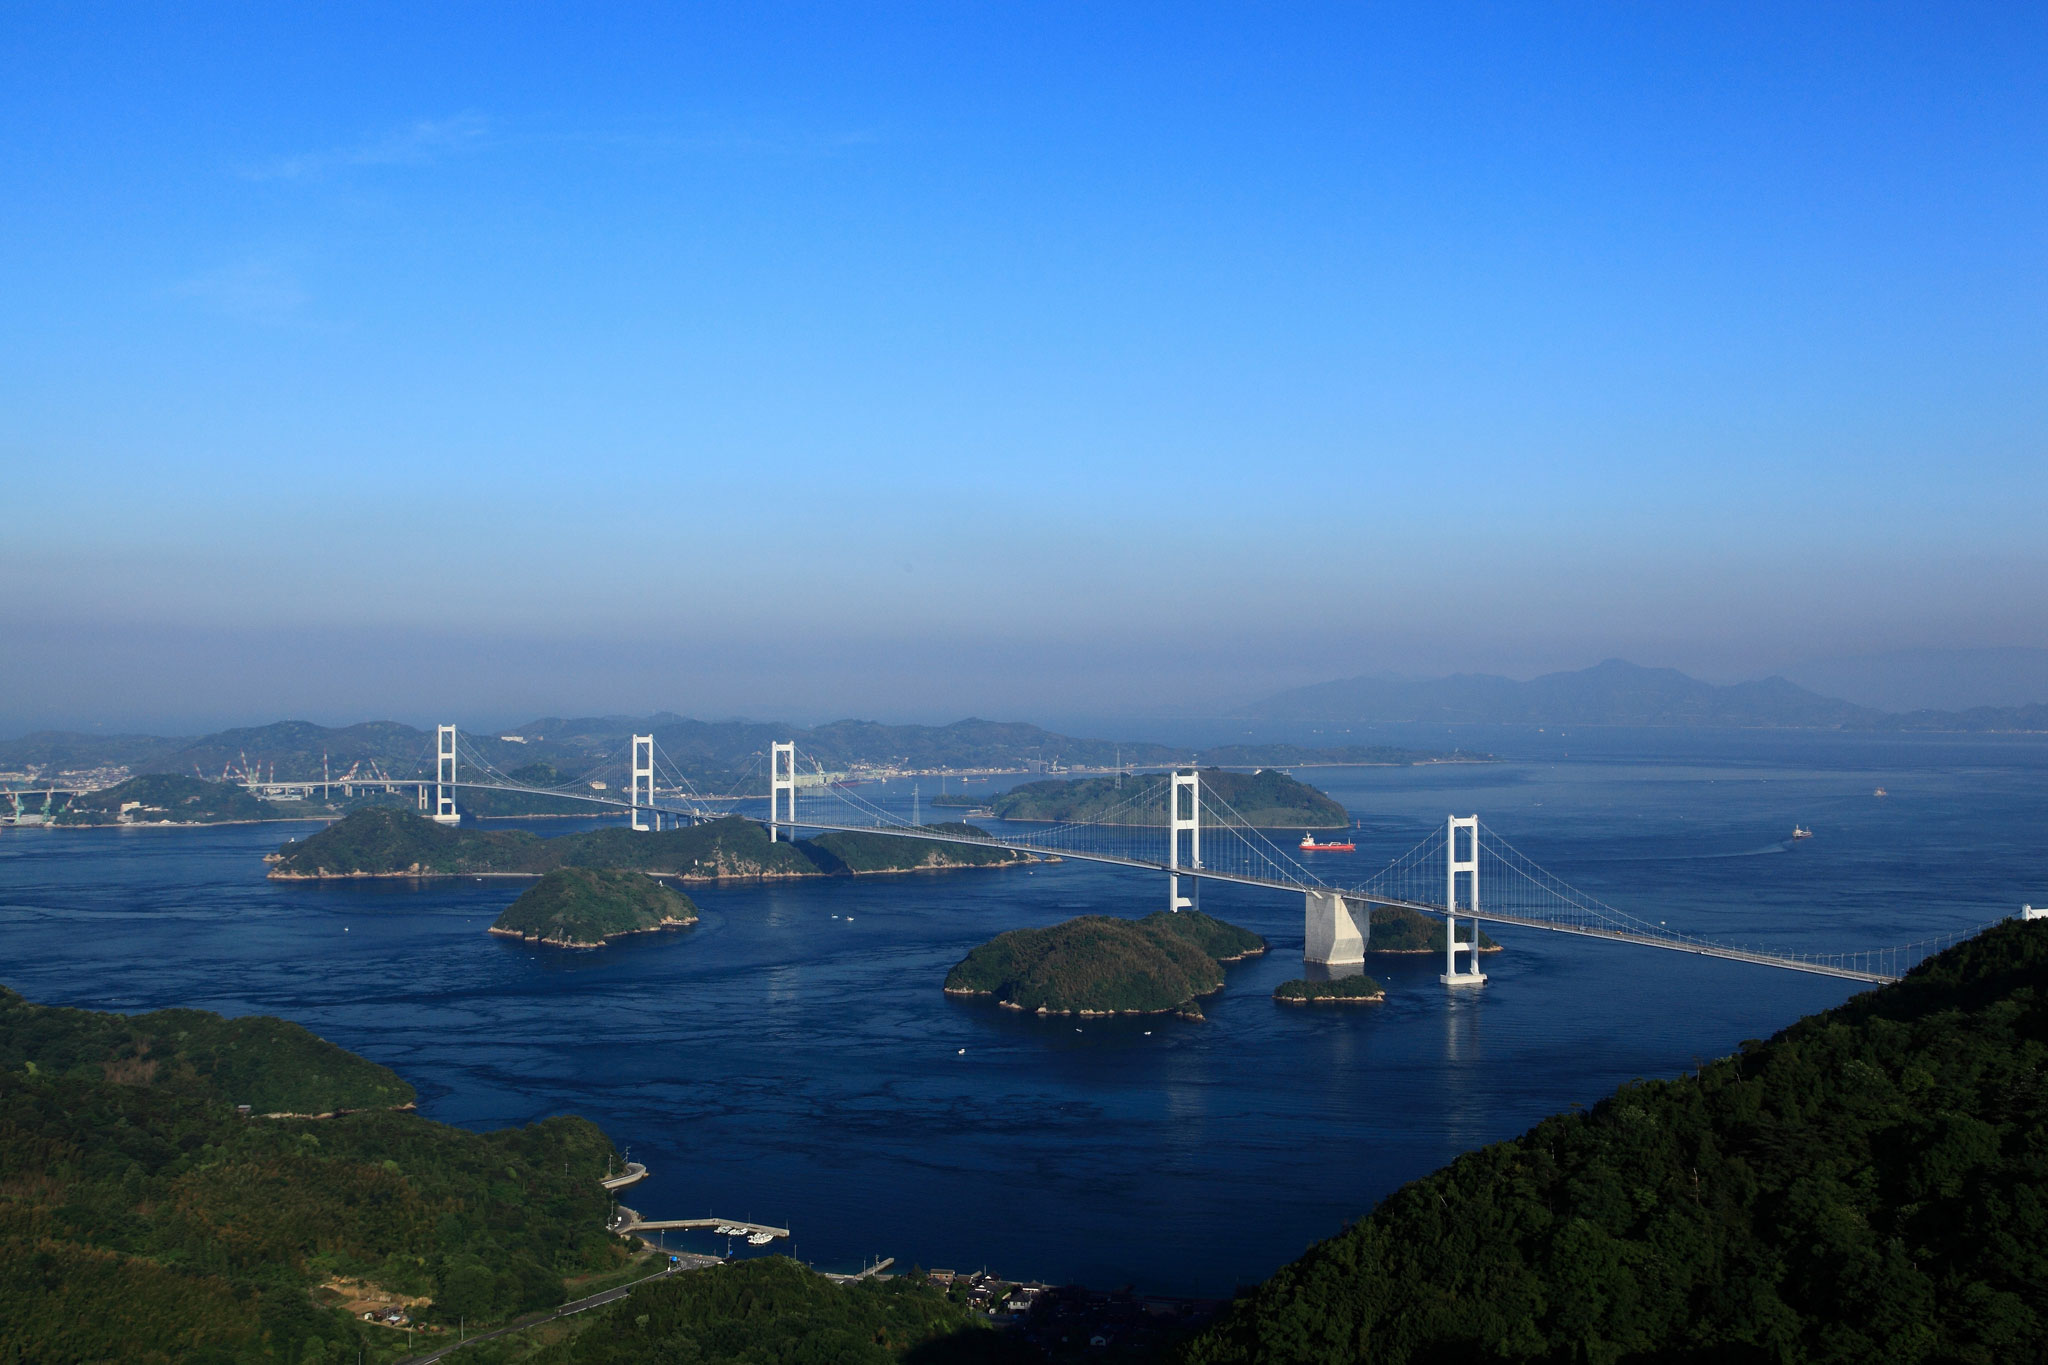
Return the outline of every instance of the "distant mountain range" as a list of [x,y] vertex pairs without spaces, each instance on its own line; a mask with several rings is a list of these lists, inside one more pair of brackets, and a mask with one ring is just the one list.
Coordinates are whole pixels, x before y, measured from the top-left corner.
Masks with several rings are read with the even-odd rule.
[[[1154,767],[1196,761],[1233,766],[1327,763],[1406,763],[1464,756],[1376,745],[1313,749],[1291,744],[1228,746],[1207,751],[1140,741],[1075,738],[1028,724],[969,719],[942,726],[896,725],[847,720],[814,727],[745,721],[704,722],[664,713],[646,717],[540,718],[509,730],[464,731],[463,748],[503,771],[549,787],[566,774],[622,781],[632,734],[652,732],[663,763],[710,793],[729,792],[758,769],[771,741],[796,739],[804,756],[834,770],[860,766],[934,770]],[[83,772],[104,768],[220,779],[225,770],[255,769],[263,777],[283,781],[338,780],[359,764],[366,779],[371,764],[392,778],[431,773],[435,740],[433,732],[386,720],[336,728],[289,720],[193,738],[47,731],[0,742],[0,771]]]
[[1648,668],[1612,658],[1585,670],[1548,674],[1524,682],[1490,674],[1461,674],[1421,682],[1357,676],[1282,692],[1239,710],[1242,717],[1272,721],[1408,722],[1959,731],[2048,731],[2048,704],[1978,708],[1961,712],[1922,711],[1891,713],[1824,696],[1779,677],[1727,685],[1711,684],[1669,668]]

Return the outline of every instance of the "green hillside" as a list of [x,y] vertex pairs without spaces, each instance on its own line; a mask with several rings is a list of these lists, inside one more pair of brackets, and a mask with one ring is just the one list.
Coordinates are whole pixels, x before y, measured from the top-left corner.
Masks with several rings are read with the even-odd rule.
[[1217,941],[1245,952],[1264,950],[1263,939],[1204,916],[1205,925],[1183,929],[1163,922],[1183,918],[1160,912],[1139,921],[1099,916],[1083,916],[1047,928],[1010,931],[972,950],[947,976],[944,988],[949,994],[987,996],[1010,1008],[1052,1014],[1160,1013],[1168,1011],[1200,1016],[1197,999],[1223,987],[1223,968],[1197,941]]
[[[1076,821],[1163,827],[1166,823],[1170,777],[1155,773],[1128,776],[1044,781],[1025,784],[993,797],[989,806],[998,818],[1025,821]],[[1206,768],[1200,774],[1204,798],[1221,799],[1252,825],[1263,828],[1323,829],[1348,827],[1350,819],[1343,807],[1323,793],[1276,769],[1251,774]]]
[[285,844],[272,858],[272,879],[401,875],[430,876],[545,871],[544,840],[525,831],[488,831],[438,824],[406,808],[373,806],[357,810],[310,837]]
[[[1032,856],[1004,848],[945,843],[922,843],[889,835],[860,832],[832,832],[799,844],[812,861],[825,870],[863,873],[960,867],[1005,866],[1034,860]],[[966,823],[946,822],[926,825],[935,831],[968,838],[985,837],[986,832]]]
[[2048,1360],[2048,922],[2005,922],[1936,957],[1900,983],[1864,994],[1675,1081],[1635,1082],[1590,1109],[1549,1118],[1517,1140],[1489,1145],[1408,1186],[1242,1298],[1184,1353],[1182,1364],[1492,1360],[1561,1361],[2007,1362]]
[[[618,826],[545,838],[523,831],[488,831],[438,824],[407,809],[373,807],[359,810],[306,839],[286,844],[273,857],[272,877],[280,879],[364,876],[443,876],[487,873],[537,876],[558,866],[633,871],[692,881],[841,875],[954,867],[1004,866],[1033,860],[1005,850],[865,833],[825,835],[814,841],[770,841],[766,828],[739,815],[661,831],[637,831]],[[979,835],[968,825],[944,825],[936,828]]]
[[[404,1334],[366,1327],[339,1308],[358,1287],[434,1300],[412,1311],[426,1321],[488,1321],[562,1301],[565,1277],[619,1266],[623,1253],[601,1229],[610,1202],[597,1182],[616,1155],[602,1133],[583,1120],[561,1119],[485,1135],[443,1126],[387,1106],[410,1102],[413,1090],[393,1074],[281,1020],[167,1010],[135,1017],[35,1006],[0,988],[0,1362],[251,1363],[389,1362],[403,1352]],[[353,1109],[324,1119],[265,1119],[265,1111],[323,1114]]]
[[489,932],[559,946],[581,948],[597,947],[618,936],[684,926],[699,918],[691,900],[641,873],[560,867],[545,874],[517,898],[490,927]]
[[[1445,924],[1442,919],[1406,907],[1374,906],[1371,911],[1367,951],[1372,953],[1403,954],[1444,953]],[[1480,952],[1484,953],[1501,951],[1499,945],[1481,930],[1479,937]],[[1467,924],[1459,930],[1461,938],[1471,931]]]
[[1178,912],[1156,911],[1138,922],[1151,929],[1172,933],[1188,941],[1219,962],[1231,962],[1263,954],[1269,945],[1257,934],[1194,910],[1183,910]]

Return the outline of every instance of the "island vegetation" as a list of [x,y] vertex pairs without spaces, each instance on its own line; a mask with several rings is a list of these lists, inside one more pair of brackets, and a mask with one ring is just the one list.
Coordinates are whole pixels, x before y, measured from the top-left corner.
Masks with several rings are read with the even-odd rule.
[[1452,1361],[2033,1361],[2048,1355],[2048,973],[2048,922],[2006,921],[1920,965],[1902,981],[1861,995],[1676,1080],[1631,1083],[1591,1108],[1548,1118],[1520,1138],[1478,1149],[1388,1197],[1375,1211],[1246,1294],[1181,1356],[1180,1365]]
[[[1165,826],[1171,778],[1167,773],[1030,782],[993,797],[989,804],[995,817],[1017,821],[1090,822],[1146,826]],[[1324,829],[1348,827],[1351,818],[1341,805],[1320,791],[1276,769],[1247,773],[1211,768],[1200,771],[1203,796],[1223,801],[1253,826],[1263,828]]]
[[[1441,919],[1407,907],[1376,905],[1371,910],[1366,952],[1393,955],[1419,955],[1444,952],[1445,925]],[[1480,953],[1500,952],[1500,945],[1481,930],[1478,940]],[[1470,929],[1460,929],[1461,935]]]
[[1379,982],[1362,974],[1330,980],[1293,979],[1282,984],[1273,992],[1275,1001],[1292,1004],[1342,1003],[1378,1003],[1385,999],[1385,990]]
[[698,920],[697,910],[690,899],[642,873],[576,867],[552,869],[521,894],[489,928],[489,933],[567,948],[595,948],[621,936],[683,927]]
[[613,1272],[626,1265],[626,1247],[603,1230],[609,1201],[599,1182],[617,1153],[593,1124],[567,1117],[485,1135],[436,1124],[409,1111],[414,1090],[399,1077],[284,1020],[175,1009],[131,1016],[40,1006],[0,988],[0,1343],[0,1361],[132,1361],[145,1365],[389,1361],[405,1353],[406,1335],[360,1321],[363,1306],[391,1306],[424,1325],[488,1322],[563,1302],[566,1278]]
[[[764,826],[738,815],[657,832],[614,827],[544,838],[530,832],[441,825],[404,809],[370,806],[303,840],[289,843],[272,856],[271,877],[280,880],[364,877],[433,877],[467,875],[539,876],[562,866],[630,871],[690,882],[791,878],[1009,866],[1038,860],[1034,856],[989,845],[935,841],[878,833],[834,833],[795,842],[771,841]],[[985,832],[965,824],[939,824],[932,830],[964,839],[986,838]]]
[[1262,937],[1194,911],[1158,912],[1139,920],[1087,915],[1045,928],[1009,931],[978,947],[949,972],[943,989],[950,995],[987,997],[1008,1008],[1050,1014],[1174,1013],[1201,1018],[1198,999],[1223,988],[1222,964],[1266,951]]

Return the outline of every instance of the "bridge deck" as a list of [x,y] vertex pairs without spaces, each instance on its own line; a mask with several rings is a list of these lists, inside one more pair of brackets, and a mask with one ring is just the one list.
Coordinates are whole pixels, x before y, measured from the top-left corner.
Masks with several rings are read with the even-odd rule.
[[[1203,868],[1175,867],[1161,860],[1105,852],[1047,848],[1023,838],[973,837],[929,829],[797,820],[794,827],[823,832],[880,833],[932,842],[1016,851],[1297,894],[1313,891],[1336,891],[1357,900],[1434,915],[1446,913],[1441,904],[1380,896],[1365,889]],[[1517,915],[1482,909],[1476,912],[1459,911],[1461,918],[1594,938],[1875,984],[1899,979],[1893,974],[1867,971],[1744,948]],[[631,801],[597,793],[582,795],[501,784],[457,783],[468,788],[520,791],[542,796],[557,796],[623,809],[633,808]],[[642,802],[640,809],[676,819],[694,821],[708,818],[701,812]]]

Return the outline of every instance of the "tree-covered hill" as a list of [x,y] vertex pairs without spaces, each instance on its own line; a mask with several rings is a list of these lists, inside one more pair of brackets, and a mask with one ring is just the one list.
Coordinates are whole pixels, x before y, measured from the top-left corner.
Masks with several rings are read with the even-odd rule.
[[1268,948],[1267,942],[1258,934],[1193,910],[1183,910],[1176,913],[1156,911],[1139,921],[1142,926],[1175,934],[1185,939],[1219,962],[1228,963],[1263,954]]
[[1211,943],[1231,949],[1234,957],[1264,950],[1264,942],[1255,935],[1204,916],[1170,915],[1162,910],[1140,921],[1088,915],[1048,927],[1007,932],[976,948],[946,976],[945,989],[948,994],[986,996],[1010,1008],[1050,1014],[1181,1013],[1199,1017],[1198,998],[1222,988],[1225,977],[1217,959],[1203,945]]
[[175,1009],[129,1016],[33,1004],[0,986],[0,1071],[60,1075],[100,1073],[110,1079],[168,1090],[230,1105],[248,1104],[257,1112],[319,1113],[345,1109],[388,1108],[412,1103],[414,1090],[392,1071],[348,1052],[287,1021],[261,1016],[226,1018],[206,1011]]
[[[1375,906],[1371,909],[1367,952],[1390,954],[1443,953],[1445,928],[1442,920],[1407,907]],[[1487,953],[1500,951],[1499,945],[1481,930],[1479,937],[1480,952]],[[1460,927],[1461,938],[1470,932],[1469,928]]]
[[[1103,821],[1107,823],[1163,827],[1167,822],[1170,776],[1156,773],[1127,776],[1043,781],[1021,785],[992,798],[989,808],[1000,818],[1023,821]],[[1348,827],[1351,819],[1343,807],[1322,792],[1276,769],[1251,774],[1211,768],[1200,771],[1203,796],[1224,801],[1254,826],[1266,828],[1323,829]]]
[[[969,844],[912,841],[890,835],[859,832],[830,832],[802,842],[798,845],[819,868],[832,872],[869,873],[961,867],[1005,866],[1034,860],[1032,856],[1001,847],[979,847]],[[985,830],[961,822],[943,822],[925,826],[936,832],[967,838],[985,837]]]
[[[36,1006],[0,989],[0,1361],[221,1365],[389,1361],[403,1352],[403,1335],[366,1327],[341,1310],[342,1285],[433,1301],[412,1310],[429,1321],[486,1321],[563,1301],[565,1276],[616,1267],[624,1254],[602,1228],[609,1201],[598,1182],[616,1153],[592,1124],[567,1118],[485,1135],[447,1127],[387,1106],[409,1102],[412,1089],[390,1072],[276,1018],[227,1019],[190,1009],[129,1016]],[[265,1110],[331,1114],[327,1119],[262,1118]]]
[[[736,816],[656,832],[614,827],[544,838],[522,831],[489,831],[438,824],[410,811],[388,806],[362,809],[306,839],[285,844],[273,857],[273,879],[373,876],[539,875],[559,866],[632,871],[691,881],[822,876],[1009,865],[1032,859],[1006,850],[867,833],[825,835],[814,841],[771,841],[762,824]],[[981,832],[967,825],[937,827],[970,836]]]
[[402,807],[374,806],[361,809],[305,839],[288,842],[273,856],[270,876],[277,879],[400,875],[433,876],[485,873],[537,873],[545,868],[544,840],[526,831],[490,831],[438,824]]
[[547,873],[525,891],[490,926],[490,933],[571,948],[595,948],[615,937],[682,926],[698,920],[697,910],[689,898],[640,873],[578,868],[557,868]]
[[56,819],[61,824],[173,823],[218,823],[289,818],[289,813],[277,804],[258,798],[240,786],[165,773],[141,775],[106,788],[73,796]]
[[1182,1365],[1318,1362],[1533,1361],[2011,1362],[2048,1360],[2048,922],[2005,922],[1938,956],[1898,983],[1859,996],[1675,1081],[1635,1082],[1588,1110],[1549,1118],[1521,1138],[1485,1147],[1398,1191],[1348,1231],[1317,1246],[1240,1300],[1183,1355]]

